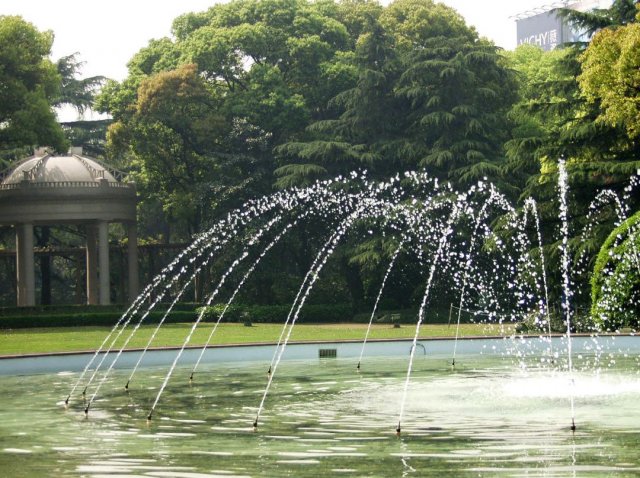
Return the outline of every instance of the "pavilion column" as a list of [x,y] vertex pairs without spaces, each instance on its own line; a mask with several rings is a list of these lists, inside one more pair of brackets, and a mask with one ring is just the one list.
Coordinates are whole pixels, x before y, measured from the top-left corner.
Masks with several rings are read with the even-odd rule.
[[100,305],[110,305],[110,284],[109,263],[109,259],[108,222],[104,221],[100,221],[98,224],[98,249],[99,271],[99,301]]
[[128,298],[131,303],[135,300],[138,294],[139,290],[138,256],[137,237],[137,227],[135,222],[133,222],[128,224],[127,230],[128,236]]
[[90,305],[98,305],[98,280],[97,249],[97,244],[96,229],[94,225],[86,225],[86,267],[87,271],[86,275],[87,281],[87,303]]
[[33,224],[27,223],[25,224],[19,224],[16,226],[17,290],[17,306],[35,306],[35,282],[34,243]]

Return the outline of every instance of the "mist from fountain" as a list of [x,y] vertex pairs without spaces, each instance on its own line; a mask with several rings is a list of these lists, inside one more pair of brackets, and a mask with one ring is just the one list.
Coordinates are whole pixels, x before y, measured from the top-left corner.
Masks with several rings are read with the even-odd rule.
[[[456,329],[451,365],[455,368],[455,363],[461,320],[461,316],[465,306],[465,296],[472,267],[475,247],[478,236],[479,229],[486,219],[487,212],[490,206],[495,205],[499,207],[506,213],[513,213],[513,209],[508,205],[503,197],[498,194],[491,185],[489,198],[486,199],[475,219],[471,236],[469,247],[463,257],[464,261],[464,266],[462,272],[460,299],[457,309],[457,314]],[[485,184],[480,184],[481,192]]]
[[[261,199],[247,202],[244,207],[242,213],[238,215],[229,215],[227,221],[222,221],[204,233],[196,237],[194,241],[182,251],[160,272],[134,301],[124,314],[120,318],[98,348],[94,353],[75,383],[65,401],[65,405],[68,405],[70,399],[97,357],[102,353],[102,358],[99,362],[89,380],[85,385],[82,395],[84,396],[89,386],[124,330],[142,306],[162,284],[166,283],[160,298],[152,302],[137,324],[141,324],[173,284],[177,282],[186,271],[184,267],[175,274],[171,275],[177,266],[186,259],[192,264],[210,247],[226,242],[226,230],[231,230],[244,220],[248,220],[253,216],[259,216],[275,206],[272,202]],[[105,352],[104,347],[120,326],[122,327]]]
[[[229,276],[241,262],[250,255],[247,246],[242,253],[229,267],[222,275],[220,281],[216,287],[206,300],[205,306],[198,315],[196,321],[194,322],[185,339],[182,346],[179,350],[164,379],[147,417],[149,421],[152,417],[153,413],[172,374],[186,347],[190,341],[192,336],[203,317],[206,309],[213,301],[217,296]],[[256,235],[249,240],[248,246],[254,245],[267,229],[279,220],[278,218],[268,224],[266,228],[260,229]]]

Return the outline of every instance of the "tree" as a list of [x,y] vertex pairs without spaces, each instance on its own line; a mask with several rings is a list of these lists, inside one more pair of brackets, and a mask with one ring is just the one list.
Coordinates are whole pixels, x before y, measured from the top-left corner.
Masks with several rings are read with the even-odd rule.
[[[579,42],[559,52],[535,53],[533,49],[520,46],[511,60],[524,77],[520,84],[530,84],[526,89],[521,89],[521,100],[513,113],[519,118],[513,137],[507,144],[511,164],[508,174],[512,174],[522,167],[531,168],[536,161],[540,174],[530,178],[522,196],[535,195],[541,183],[555,183],[556,170],[552,165],[561,156],[566,157],[572,179],[581,184],[581,189],[591,195],[594,189],[603,185],[622,184],[635,169],[635,146],[624,139],[624,132],[619,126],[601,121],[601,104],[587,93],[577,79],[583,75],[584,65],[583,52],[591,47],[589,42]],[[590,34],[604,28],[601,34],[609,37],[616,28],[634,21],[635,2],[630,0],[615,0],[610,8],[579,12],[569,9],[558,9],[559,14],[575,27]],[[603,59],[599,53],[593,57],[596,64]],[[534,122],[542,128],[536,132],[533,126]],[[526,167],[522,161],[522,157],[529,157]],[[539,75],[539,71],[546,71],[546,75]],[[527,60],[533,68],[526,66]],[[520,156],[520,161],[516,160],[516,154]]]
[[[569,20],[590,31],[603,25],[604,19],[607,28],[601,31],[591,43],[578,43],[560,51],[537,53],[533,47],[519,47],[510,60],[521,75],[521,100],[511,114],[518,121],[506,148],[510,160],[507,171],[510,176],[528,175],[527,185],[521,185],[522,197],[534,196],[548,200],[554,195],[553,186],[556,182],[557,169],[554,165],[561,156],[566,158],[570,176],[576,190],[580,191],[579,204],[586,206],[598,188],[605,186],[620,190],[637,167],[638,145],[629,140],[620,124],[612,121],[603,121],[603,104],[594,91],[587,88],[587,78],[598,78],[597,64],[601,73],[610,75],[615,68],[606,61],[605,48],[600,48],[600,38],[618,37],[617,28],[630,21],[627,2],[617,0],[610,9],[585,12],[563,11]],[[587,58],[592,58],[592,68],[587,66]],[[610,88],[607,95],[617,95]],[[610,82],[609,87],[615,89]]]
[[54,106],[58,107],[67,105],[73,107],[80,116],[78,120],[60,123],[67,139],[73,146],[81,146],[85,154],[95,157],[105,157],[105,140],[107,127],[112,121],[108,119],[102,120],[86,120],[82,118],[83,113],[92,107],[99,89],[107,79],[103,76],[95,76],[82,79],[78,78],[84,63],[78,59],[78,52],[59,58],[56,63],[56,68],[61,78],[61,85],[59,95],[54,101]]
[[[339,92],[329,103],[327,110],[339,113],[339,117],[318,120],[307,128],[309,134],[304,141],[288,142],[276,148],[277,153],[285,160],[292,158],[295,162],[283,165],[274,172],[279,178],[276,184],[280,187],[308,184],[319,177],[333,176],[347,173],[352,170],[365,165],[380,173],[383,168],[380,154],[388,142],[395,138],[402,123],[395,115],[399,110],[392,90],[399,73],[394,70],[394,40],[379,23],[377,15],[367,12],[363,20],[354,55],[345,58],[351,65],[353,77],[358,76],[354,86]],[[391,167],[395,158],[387,157],[385,163]]]
[[636,141],[640,135],[640,108],[638,107],[640,82],[640,76],[638,72],[640,65],[640,24],[634,23],[614,30],[606,29],[597,33],[590,44],[581,57],[582,72],[578,79],[581,88],[589,102],[598,104],[601,110],[597,120],[612,127],[620,127],[624,129],[630,141]]
[[197,73],[195,65],[185,65],[175,70],[162,72],[144,79],[140,84],[133,113],[125,124],[122,120],[109,126],[108,139],[115,152],[122,147],[135,153],[137,167],[136,178],[148,197],[160,201],[165,211],[173,221],[183,221],[190,234],[197,232],[201,226],[203,208],[207,208],[207,190],[210,180],[215,174],[218,165],[207,156],[212,150],[211,137],[218,137],[217,130],[224,127],[214,105],[207,84]]
[[[589,39],[596,33],[602,29],[613,28],[636,21],[636,11],[637,0],[613,0],[610,7],[605,9],[599,8],[584,12],[575,10],[568,8],[561,8],[557,10],[558,14],[563,18],[569,22],[574,29],[582,32]],[[580,44],[583,42],[579,42],[579,46],[587,46]]]
[[591,312],[596,324],[601,330],[614,331],[626,326],[637,328],[638,324],[638,313],[640,309],[640,237],[638,233],[640,222],[640,211],[612,231],[602,245],[596,260],[591,280]]
[[523,44],[511,52],[504,52],[509,65],[518,75],[518,100],[508,114],[513,123],[512,135],[505,143],[507,162],[505,166],[506,175],[510,177],[509,190],[522,198],[527,198],[536,187],[544,157],[548,153],[540,147],[553,136],[566,121],[567,108],[561,107],[567,100],[562,96],[556,93],[548,86],[552,83],[563,84],[573,79],[558,66],[570,50],[558,49],[547,52],[533,45]]
[[58,150],[65,150],[67,146],[61,127],[57,124],[52,105],[60,92],[60,78],[53,63],[48,59],[53,41],[53,34],[49,32],[39,32],[35,27],[18,16],[0,16],[0,100],[0,150],[4,151],[37,145],[51,146]]
[[385,13],[386,22],[394,31],[403,61],[403,73],[400,79],[398,92],[411,102],[407,130],[410,136],[410,161],[414,157],[419,165],[445,179],[451,180],[457,185],[466,186],[486,176],[499,183],[500,165],[504,159],[502,147],[507,124],[504,116],[515,100],[515,79],[503,63],[497,48],[487,40],[479,39],[475,30],[467,27],[459,14],[441,4],[411,0],[403,0],[393,3]]
[[358,23],[360,32],[353,61],[357,74],[356,85],[339,93],[329,103],[337,114],[333,118],[316,122],[308,128],[309,137],[302,141],[288,143],[278,148],[278,153],[286,160],[299,160],[282,166],[277,172],[281,177],[281,186],[293,183],[296,177],[302,182],[307,175],[336,174],[359,166],[364,167],[383,177],[403,169],[423,168],[440,177],[464,185],[488,175],[497,178],[500,172],[498,165],[503,161],[502,144],[504,139],[505,113],[513,100],[514,78],[504,66],[495,46],[478,38],[476,32],[466,26],[462,18],[448,7],[428,1],[399,0],[376,16],[365,10],[363,20]]
[[[182,219],[191,225],[188,229],[194,231],[197,225],[224,213],[226,209],[249,197],[269,191],[273,184],[272,174],[275,167],[272,149],[275,145],[301,135],[310,120],[322,117],[328,100],[349,82],[350,71],[342,67],[341,59],[351,43],[347,30],[339,21],[336,4],[326,1],[311,3],[304,0],[241,0],[225,4],[217,4],[205,12],[183,15],[174,21],[175,42],[169,39],[153,40],[129,61],[129,76],[121,83],[107,82],[97,102],[97,108],[112,115],[116,121],[109,133],[110,151],[130,155],[133,167],[139,170],[149,188],[163,203],[172,220]],[[170,182],[179,185],[186,177],[192,186],[184,194],[169,192]],[[171,172],[177,176],[173,182],[159,171]],[[204,189],[193,197],[195,183]],[[189,91],[174,95],[182,85]]]
[[59,58],[56,63],[56,68],[61,78],[61,85],[59,97],[55,99],[54,106],[69,105],[73,107],[81,114],[92,106],[98,88],[103,84],[106,79],[104,76],[97,76],[79,79],[77,77],[81,70],[83,63],[78,58],[79,53],[76,53]]
[[[517,121],[511,139],[506,143],[509,160],[505,173],[519,181],[517,185],[522,198],[532,196],[536,198],[541,212],[544,237],[553,237],[557,223],[557,200],[558,158],[565,157],[572,193],[570,209],[573,227],[570,245],[576,260],[587,265],[579,275],[575,276],[577,296],[573,299],[580,305],[588,305],[588,273],[602,244],[617,218],[614,207],[602,207],[596,216],[588,216],[588,206],[603,187],[620,193],[638,166],[639,145],[628,137],[621,125],[602,120],[603,111],[600,99],[593,97],[582,87],[582,75],[586,74],[584,59],[600,35],[604,38],[617,36],[616,31],[632,21],[626,1],[616,1],[610,9],[584,13],[563,11],[570,21],[578,19],[578,24],[586,30],[593,31],[606,26],[591,42],[576,43],[559,52],[536,52],[530,48],[520,47],[510,59],[523,76],[522,85],[530,85],[521,89],[521,100],[510,115]],[[614,69],[611,65],[607,66],[605,52],[599,52],[592,57],[595,64],[602,65],[604,69]],[[556,243],[547,250],[551,267],[558,260]],[[583,237],[582,230],[589,230],[589,235]],[[596,221],[587,228],[587,221]]]

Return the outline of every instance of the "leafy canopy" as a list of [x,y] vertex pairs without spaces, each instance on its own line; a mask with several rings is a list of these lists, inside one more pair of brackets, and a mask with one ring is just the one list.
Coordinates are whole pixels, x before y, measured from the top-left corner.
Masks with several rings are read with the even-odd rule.
[[0,17],[0,86],[0,150],[9,150],[25,146],[44,145],[50,146],[63,151],[67,146],[61,127],[57,124],[52,105],[60,92],[60,78],[54,64],[48,59],[53,41],[52,31],[40,32],[35,27],[18,16],[4,16]]

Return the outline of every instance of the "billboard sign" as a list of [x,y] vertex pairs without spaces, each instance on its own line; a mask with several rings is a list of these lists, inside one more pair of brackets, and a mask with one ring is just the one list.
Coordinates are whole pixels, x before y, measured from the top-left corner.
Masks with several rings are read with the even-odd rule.
[[538,46],[546,51],[552,50],[559,45],[569,42],[575,41],[576,37],[567,24],[556,14],[556,10],[549,10],[551,11],[541,13],[525,18],[517,19],[517,45],[530,44]]

